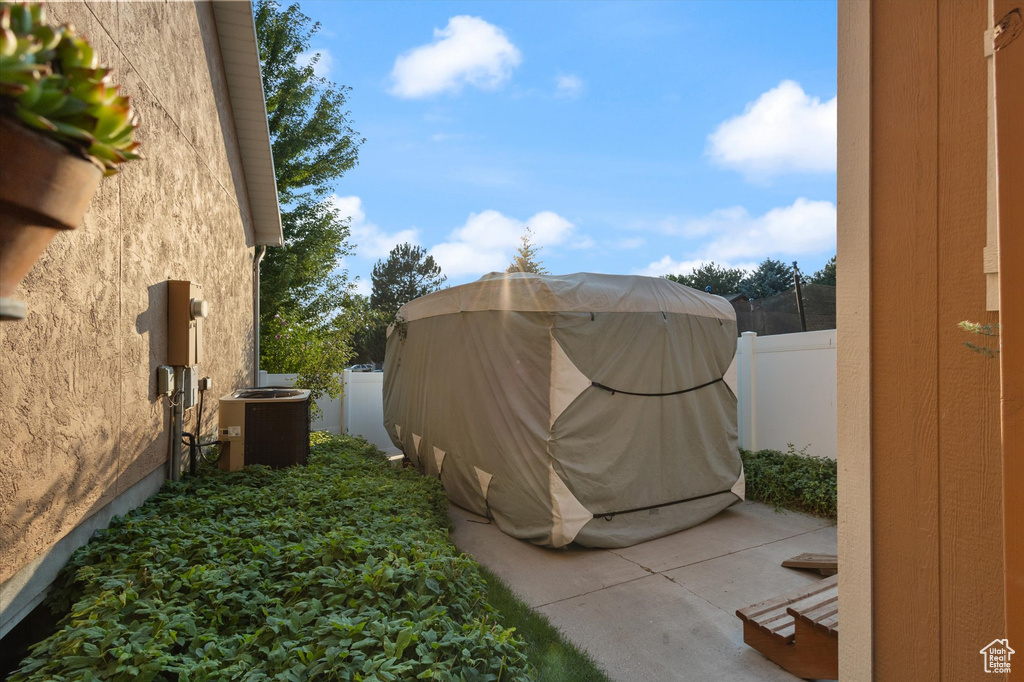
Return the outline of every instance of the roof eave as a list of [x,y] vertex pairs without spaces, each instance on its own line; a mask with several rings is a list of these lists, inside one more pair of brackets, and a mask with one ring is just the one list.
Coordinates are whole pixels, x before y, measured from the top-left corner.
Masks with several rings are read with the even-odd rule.
[[261,73],[254,17],[251,3],[222,0],[213,3],[213,7],[222,58],[253,222],[254,241],[258,245],[283,246],[283,234]]

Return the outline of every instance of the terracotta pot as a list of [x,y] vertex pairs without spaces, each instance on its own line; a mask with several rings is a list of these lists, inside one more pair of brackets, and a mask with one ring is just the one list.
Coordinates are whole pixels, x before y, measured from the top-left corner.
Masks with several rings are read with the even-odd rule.
[[101,166],[69,151],[66,147],[5,118],[0,116],[0,205],[0,317],[15,318],[23,317],[24,305],[9,298],[58,231],[77,228],[103,175]]

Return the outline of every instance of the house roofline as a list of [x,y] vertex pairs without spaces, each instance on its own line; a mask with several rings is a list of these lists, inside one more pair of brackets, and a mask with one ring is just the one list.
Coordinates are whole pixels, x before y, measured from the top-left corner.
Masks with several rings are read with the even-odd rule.
[[252,3],[222,0],[212,3],[233,118],[238,140],[253,226],[254,239],[257,245],[283,246],[283,234],[262,79]]

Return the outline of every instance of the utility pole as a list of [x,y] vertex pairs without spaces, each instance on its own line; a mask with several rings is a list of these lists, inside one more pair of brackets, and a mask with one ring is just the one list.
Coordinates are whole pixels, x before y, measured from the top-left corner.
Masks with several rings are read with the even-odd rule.
[[806,333],[807,329],[803,303],[799,269],[798,268],[797,261],[793,261],[794,278],[796,302],[797,308],[800,318],[801,328]]

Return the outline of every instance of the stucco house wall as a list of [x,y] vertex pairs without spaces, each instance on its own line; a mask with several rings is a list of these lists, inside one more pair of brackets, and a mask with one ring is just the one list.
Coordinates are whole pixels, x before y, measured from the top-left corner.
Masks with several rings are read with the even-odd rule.
[[[166,363],[168,278],[200,282],[211,311],[204,328],[205,357],[198,370],[214,382],[205,404],[207,432],[215,425],[218,396],[237,386],[252,385],[254,231],[242,160],[227,89],[213,6],[208,3],[78,2],[47,5],[52,20],[73,23],[89,40],[134,102],[142,121],[137,134],[145,159],[124,165],[120,174],[103,180],[80,229],[58,235],[15,294],[29,309],[25,321],[0,323],[0,587],[84,521],[147,477],[158,482],[167,466],[170,416],[167,399],[156,394],[156,367]],[[195,423],[187,414],[186,430]]]

